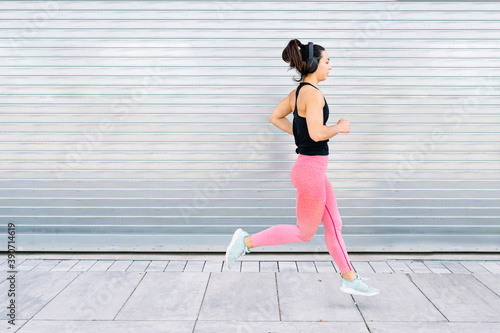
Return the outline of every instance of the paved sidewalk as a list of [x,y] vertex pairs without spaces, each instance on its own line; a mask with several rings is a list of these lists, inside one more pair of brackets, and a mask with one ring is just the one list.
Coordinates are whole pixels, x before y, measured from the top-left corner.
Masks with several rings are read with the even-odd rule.
[[[76,255],[72,257],[63,255],[25,255],[17,262],[16,285],[16,326],[10,326],[2,315],[4,332],[68,333],[89,332],[171,332],[175,333],[196,332],[232,333],[237,332],[437,332],[500,332],[500,255],[459,257],[445,259],[427,258],[387,259],[350,255],[352,264],[361,277],[370,278],[366,283],[382,290],[379,295],[372,297],[355,296],[339,292],[340,276],[334,262],[327,260],[328,256],[303,257],[292,254],[273,256],[254,254],[242,256],[231,271],[226,268],[223,255],[209,256],[171,255],[130,255]],[[9,300],[7,293],[9,282],[4,278],[0,284],[0,303],[5,313]],[[0,259],[3,276],[8,276],[5,259]]]

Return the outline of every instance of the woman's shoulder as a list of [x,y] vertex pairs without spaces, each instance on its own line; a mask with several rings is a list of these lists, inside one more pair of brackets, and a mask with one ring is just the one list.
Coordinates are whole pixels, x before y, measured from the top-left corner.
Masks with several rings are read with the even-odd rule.
[[[319,88],[316,88],[308,84],[306,84],[301,87],[300,88],[300,95],[305,97],[306,101],[310,99],[319,99],[323,100],[324,96],[322,92]],[[291,93],[290,91],[289,97],[289,99],[292,95],[294,100],[295,99],[296,93],[298,88],[300,87],[296,87]]]
[[[324,96],[321,90],[317,89],[312,86],[305,84],[300,89],[300,104],[304,103],[313,102],[318,102],[324,104],[325,101]],[[295,102],[296,94],[298,87],[297,87],[288,94],[289,103],[292,110],[294,110],[295,106]]]

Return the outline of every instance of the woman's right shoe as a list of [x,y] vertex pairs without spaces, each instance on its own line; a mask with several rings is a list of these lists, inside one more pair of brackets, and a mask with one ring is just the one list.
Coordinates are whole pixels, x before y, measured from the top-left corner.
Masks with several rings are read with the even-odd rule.
[[340,289],[342,292],[352,294],[364,296],[373,296],[379,294],[380,290],[369,286],[364,283],[361,279],[365,279],[358,276],[357,274],[357,278],[351,281],[347,281],[345,278],[341,277],[341,284]]
[[247,232],[240,228],[235,231],[235,232],[229,245],[226,251],[226,263],[230,270],[236,259],[246,253],[250,253],[250,251],[244,242],[244,238],[249,235]]

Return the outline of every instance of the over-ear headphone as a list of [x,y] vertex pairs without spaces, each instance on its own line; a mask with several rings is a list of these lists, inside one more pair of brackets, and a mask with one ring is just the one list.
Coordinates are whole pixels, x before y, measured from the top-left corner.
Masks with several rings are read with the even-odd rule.
[[311,73],[315,72],[318,66],[318,60],[314,57],[313,52],[313,43],[311,42],[308,43],[309,50],[308,61],[307,59],[306,66],[306,70],[309,72],[307,73]]

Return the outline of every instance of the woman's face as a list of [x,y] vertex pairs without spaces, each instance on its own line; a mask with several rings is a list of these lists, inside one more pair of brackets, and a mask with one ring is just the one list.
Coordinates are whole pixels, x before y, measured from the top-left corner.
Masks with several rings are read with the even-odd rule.
[[317,71],[316,69],[315,73],[318,79],[318,81],[325,81],[328,76],[329,71],[332,69],[330,62],[328,53],[324,50],[322,50],[321,53],[322,57],[319,61]]

